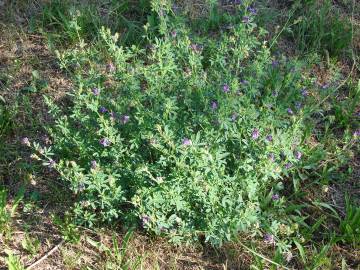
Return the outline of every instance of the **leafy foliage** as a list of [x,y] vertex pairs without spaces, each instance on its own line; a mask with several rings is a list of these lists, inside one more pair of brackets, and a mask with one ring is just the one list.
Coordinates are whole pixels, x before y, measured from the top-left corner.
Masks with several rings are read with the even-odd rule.
[[[101,223],[113,223],[119,220],[132,224],[136,222],[152,233],[168,235],[173,242],[202,238],[214,245],[230,240],[240,232],[261,229],[269,230],[277,237],[296,235],[300,218],[288,218],[289,210],[284,208],[284,200],[278,194],[289,192],[292,188],[297,192],[302,181],[306,179],[305,171],[314,168],[323,157],[321,150],[308,146],[317,120],[313,116],[323,112],[319,102],[335,95],[335,90],[331,86],[325,91],[301,75],[304,63],[279,56],[272,56],[266,38],[267,32],[254,23],[255,12],[249,1],[239,5],[239,16],[232,20],[232,26],[223,30],[218,37],[193,31],[188,20],[180,15],[173,16],[172,7],[168,1],[152,1],[152,8],[157,17],[157,27],[144,26],[148,46],[144,49],[136,46],[124,47],[119,45],[119,36],[104,28],[100,30],[101,46],[87,46],[82,41],[77,48],[58,54],[62,67],[74,75],[75,89],[71,94],[69,106],[60,109],[49,97],[45,99],[54,123],[47,128],[54,146],[44,147],[34,142],[35,153],[32,158],[43,160],[44,164],[56,170],[77,199],[74,209],[78,223],[90,226]],[[269,235],[268,243],[274,241]]]

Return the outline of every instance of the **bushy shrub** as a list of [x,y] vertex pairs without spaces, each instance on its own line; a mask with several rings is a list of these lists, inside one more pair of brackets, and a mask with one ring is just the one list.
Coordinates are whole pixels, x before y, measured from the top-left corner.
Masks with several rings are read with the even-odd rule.
[[103,28],[100,33],[103,40],[101,48],[83,46],[60,54],[61,66],[75,74],[74,90],[71,94],[67,107],[59,108],[50,98],[46,100],[55,123],[47,128],[53,144],[50,148],[34,145],[39,153],[33,157],[45,160],[44,164],[55,169],[76,196],[77,202],[74,209],[79,223],[90,225],[117,221],[137,222],[152,233],[169,235],[173,241],[187,240],[204,236],[206,241],[216,245],[230,239],[240,231],[245,231],[254,226],[258,226],[265,214],[261,205],[273,195],[273,200],[278,200],[282,181],[299,168],[307,151],[304,141],[309,135],[310,122],[308,116],[313,113],[311,101],[301,76],[299,63],[272,57],[265,39],[266,32],[253,23],[253,13],[247,5],[240,6],[243,20],[222,32],[221,36],[199,35],[189,31],[184,20],[175,20],[170,15],[170,6],[154,0],[153,8],[159,15],[159,32],[158,37],[148,39],[149,45],[144,49],[133,46],[124,48],[117,45],[118,36]]

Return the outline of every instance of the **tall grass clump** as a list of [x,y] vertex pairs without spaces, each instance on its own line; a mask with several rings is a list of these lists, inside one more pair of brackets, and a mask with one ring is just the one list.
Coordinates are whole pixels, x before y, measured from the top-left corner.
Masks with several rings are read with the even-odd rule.
[[[311,117],[318,111],[318,103],[315,98],[324,95],[320,90],[313,95],[308,88],[314,85],[301,74],[302,66],[300,62],[272,56],[266,38],[266,32],[254,23],[255,12],[249,1],[239,5],[239,20],[216,36],[191,32],[187,19],[173,13],[171,4],[166,1],[152,1],[152,9],[157,14],[158,26],[156,31],[145,24],[145,49],[135,46],[125,47],[119,46],[119,36],[104,28],[100,30],[101,46],[85,45],[59,54],[61,67],[73,74],[75,88],[69,95],[66,107],[60,107],[46,97],[53,123],[47,127],[52,146],[46,147],[24,138],[23,143],[34,147],[37,152],[32,156],[58,172],[76,199],[74,211],[78,223],[90,226],[120,221],[130,224],[138,224],[150,232],[168,236],[173,242],[202,239],[216,245],[233,238],[239,232],[271,228],[275,235],[284,227],[277,221],[288,215],[283,206],[286,197],[294,188],[293,178],[306,168],[308,155],[312,150],[309,143],[315,123]],[[286,223],[290,232],[297,225],[291,219]]]
[[322,54],[328,54],[331,56],[338,56],[346,50],[350,48],[353,33],[349,18],[342,17],[339,11],[333,6],[332,1],[328,0],[321,1],[317,0],[311,0],[307,1],[300,1],[296,2],[296,21],[292,29],[292,36],[298,48],[302,52],[319,52]]

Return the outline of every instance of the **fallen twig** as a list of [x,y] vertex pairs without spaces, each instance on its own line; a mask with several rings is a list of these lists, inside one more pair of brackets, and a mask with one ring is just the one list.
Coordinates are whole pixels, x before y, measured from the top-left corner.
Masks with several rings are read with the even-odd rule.
[[57,250],[65,241],[66,240],[61,240],[60,242],[49,251],[43,256],[38,260],[36,261],[32,264],[26,267],[27,270],[33,269],[35,266],[39,264],[45,260]]

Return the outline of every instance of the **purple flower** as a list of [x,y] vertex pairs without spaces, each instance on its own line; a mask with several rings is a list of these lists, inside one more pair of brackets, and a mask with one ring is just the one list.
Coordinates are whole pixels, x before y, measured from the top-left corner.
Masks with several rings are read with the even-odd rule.
[[286,252],[283,254],[285,258],[286,261],[289,262],[292,260],[293,256],[294,255],[290,252],[292,251],[287,251],[289,252]]
[[243,80],[242,79],[241,84],[245,85],[249,83],[247,80]]
[[236,121],[236,120],[238,116],[238,114],[234,112],[233,114],[232,112],[231,119],[232,121]]
[[280,198],[279,194],[273,194],[272,196],[272,200],[275,201],[279,200]]
[[114,64],[110,62],[106,67],[107,71],[111,73],[114,73],[116,71],[116,67],[113,65]]
[[95,88],[92,89],[92,93],[96,96],[98,96],[100,93],[100,89],[95,87]]
[[91,167],[92,169],[96,169],[97,167],[97,162],[94,160],[92,160],[91,163]]
[[211,101],[211,108],[212,110],[216,110],[218,108],[218,104],[217,101],[213,100],[215,101]]
[[266,136],[266,140],[269,142],[272,142],[273,140],[272,134],[271,136],[270,134]]
[[354,137],[360,137],[360,129],[356,130],[353,134]]
[[102,138],[102,140],[101,138],[99,142],[102,146],[106,147],[110,146],[111,143],[109,139],[107,138]]
[[221,122],[220,123],[219,119],[214,119],[212,122],[214,126],[220,126]]
[[293,165],[289,162],[285,164],[285,168],[288,169],[290,169],[292,166]]
[[142,227],[145,227],[150,221],[151,220],[149,216],[147,215],[143,215],[141,218]]
[[186,138],[184,138],[182,142],[182,145],[187,146],[188,146],[192,145],[192,141],[190,139]]
[[85,190],[85,184],[82,182],[81,181],[78,185],[77,190],[79,192],[81,192]]
[[295,106],[299,111],[302,107],[302,103],[300,102],[295,102]]
[[99,112],[103,114],[109,111],[104,107],[103,106],[99,108]]
[[258,14],[257,13],[257,12],[256,8],[249,6],[248,9],[248,11],[254,15]]
[[81,201],[80,203],[81,207],[85,208],[89,206],[90,206],[90,201]]
[[23,145],[30,146],[30,142],[28,138],[29,137],[25,137],[21,139],[21,142]]
[[292,109],[291,108],[287,108],[287,112],[289,115],[293,115],[294,114]]
[[275,154],[273,153],[269,153],[268,157],[270,161],[271,160],[273,162],[275,162]]
[[260,134],[259,130],[255,128],[252,132],[252,139],[256,140],[256,138],[257,140]]
[[269,244],[274,245],[275,243],[275,239],[273,235],[268,233],[267,232],[264,236],[264,242],[267,244]]
[[112,112],[110,112],[110,118],[113,120],[117,119],[116,118],[116,113]]
[[177,36],[177,32],[175,30],[171,32],[171,36],[174,38]]
[[302,153],[299,151],[295,151],[294,154],[295,159],[300,160],[302,156]]
[[49,166],[50,168],[54,168],[56,164],[56,163],[53,159],[49,159]]
[[272,67],[274,68],[278,66],[279,66],[279,61],[275,60],[273,60],[272,63]]
[[130,118],[130,116],[126,115],[122,115],[120,119],[120,122],[123,124],[125,124],[129,122]]
[[228,93],[230,90],[230,89],[229,85],[225,84],[224,84],[222,89],[224,93]]
[[301,90],[301,95],[305,97],[306,97],[310,94],[309,93],[305,88]]
[[42,136],[42,138],[45,144],[47,145],[51,144],[51,140],[46,134]]
[[191,44],[190,47],[194,52],[199,53],[202,51],[203,47],[202,45],[195,44]]
[[249,16],[244,16],[242,20],[243,23],[249,23],[250,19]]
[[325,90],[325,89],[329,88],[330,85],[327,83],[324,84],[320,87]]

